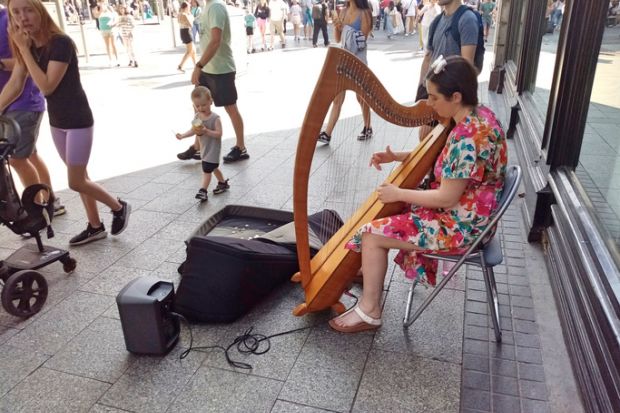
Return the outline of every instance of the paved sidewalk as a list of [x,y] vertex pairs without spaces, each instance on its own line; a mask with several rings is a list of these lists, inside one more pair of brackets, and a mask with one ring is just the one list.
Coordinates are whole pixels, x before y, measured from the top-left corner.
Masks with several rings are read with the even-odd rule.
[[[114,297],[125,284],[138,276],[149,275],[178,283],[177,267],[185,258],[184,240],[199,224],[224,205],[236,203],[291,210],[292,206],[292,171],[298,131],[325,49],[289,48],[251,56],[248,74],[239,79],[240,106],[245,118],[250,160],[222,167],[232,189],[200,206],[193,198],[200,181],[200,163],[173,161],[174,154],[185,148],[174,140],[172,130],[184,129],[191,119],[187,77],[173,72],[179,51],[163,50],[145,58],[141,69],[96,70],[86,65],[82,73],[97,120],[96,145],[91,171],[110,191],[131,202],[134,210],[129,228],[122,235],[70,250],[78,261],[77,271],[67,276],[56,263],[43,270],[50,286],[48,302],[40,313],[27,320],[19,320],[0,310],[0,411],[5,412],[335,412],[545,412],[554,393],[545,383],[545,351],[541,343],[530,277],[546,277],[544,264],[532,271],[527,261],[542,260],[540,252],[526,244],[517,200],[507,214],[498,233],[506,254],[505,264],[496,267],[504,343],[494,344],[479,270],[464,269],[407,332],[401,326],[408,283],[391,263],[385,286],[384,326],[378,331],[348,336],[332,332],[327,326],[328,313],[295,317],[290,312],[304,297],[299,285],[285,284],[243,318],[229,325],[192,325],[195,346],[227,345],[250,326],[263,335],[303,327],[309,329],[273,339],[271,351],[261,356],[231,355],[255,366],[250,373],[229,367],[221,351],[193,352],[183,361],[178,358],[190,341],[185,325],[181,341],[167,357],[139,357],[126,352]],[[333,208],[345,216],[387,175],[366,167],[370,154],[390,144],[394,149],[411,148],[417,140],[417,132],[388,126],[374,116],[375,138],[365,142],[346,140],[344,131],[362,129],[356,101],[348,97],[333,144],[317,147],[311,183],[311,209]],[[400,102],[408,102],[413,94],[421,60],[411,52],[418,42],[410,38],[388,42],[380,33],[370,45],[370,64]],[[69,190],[59,191],[69,213],[54,220],[55,238],[45,243],[62,247],[86,224],[79,198]],[[27,242],[1,227],[0,258]],[[55,160],[43,131],[41,149],[54,171],[62,171]],[[225,125],[225,147],[230,147],[232,127]],[[365,184],[352,191],[344,191],[355,178]],[[54,184],[63,187],[62,174],[54,173]],[[106,225],[112,220],[108,210],[101,208]],[[419,288],[417,303],[429,292]]]

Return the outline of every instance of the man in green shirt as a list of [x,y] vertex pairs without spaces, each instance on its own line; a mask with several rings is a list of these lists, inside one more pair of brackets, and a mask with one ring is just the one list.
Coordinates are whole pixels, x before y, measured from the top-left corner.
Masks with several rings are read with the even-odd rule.
[[[223,157],[224,162],[234,162],[249,158],[244,142],[244,124],[236,103],[237,99],[237,92],[235,84],[236,69],[231,46],[231,39],[230,20],[225,3],[221,0],[207,0],[204,8],[198,19],[201,27],[200,40],[202,55],[198,61],[190,79],[194,85],[201,85],[206,87],[210,90],[216,107],[224,107],[231,120],[236,136],[236,144],[227,155]],[[178,156],[185,155],[190,151],[196,152],[198,147],[194,145],[187,151]],[[192,153],[184,159],[192,158]]]

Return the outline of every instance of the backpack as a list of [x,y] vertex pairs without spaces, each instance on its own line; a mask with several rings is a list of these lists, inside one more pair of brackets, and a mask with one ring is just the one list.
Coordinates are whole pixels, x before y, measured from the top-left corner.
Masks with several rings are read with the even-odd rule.
[[[454,14],[449,31],[457,44],[461,45],[460,33],[458,29],[458,26],[460,19],[465,12],[470,11],[476,16],[478,24],[478,37],[474,59],[474,65],[480,73],[483,67],[483,63],[485,50],[484,43],[484,29],[482,19],[480,13],[464,5],[460,5]],[[443,12],[435,18],[429,27],[428,44],[432,44],[434,34],[437,26],[441,18],[444,14]]]
[[322,4],[314,4],[312,8],[312,18],[315,20],[321,20],[323,19]]

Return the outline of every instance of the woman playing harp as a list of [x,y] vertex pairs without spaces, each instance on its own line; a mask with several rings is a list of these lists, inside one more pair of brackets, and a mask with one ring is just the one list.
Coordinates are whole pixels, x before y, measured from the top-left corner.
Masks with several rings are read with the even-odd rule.
[[[477,91],[477,72],[471,64],[459,56],[441,57],[435,61],[425,79],[429,94],[428,103],[440,116],[453,119],[456,125],[452,130],[435,164],[429,190],[402,189],[390,184],[382,184],[377,190],[379,199],[384,203],[403,202],[409,205],[403,213],[375,220],[361,227],[357,234],[345,247],[362,253],[363,292],[361,299],[354,308],[328,322],[337,331],[351,333],[379,328],[381,324],[380,300],[387,268],[388,253],[391,248],[401,250],[395,260],[405,272],[405,276],[434,285],[437,263],[433,260],[426,260],[417,253],[444,251],[456,252],[464,250],[486,226],[490,215],[497,205],[503,186],[507,155],[504,133],[492,111],[478,104]],[[403,160],[408,153],[394,153],[388,145],[386,151],[373,154],[369,164],[381,170],[381,164]]]
[[[361,60],[364,64],[368,64],[367,59],[367,53],[366,40],[372,29],[372,13],[367,0],[349,0],[347,3],[347,8],[342,11],[340,16],[335,15],[333,18],[334,26],[334,33],[337,42],[341,42],[342,47],[352,53]],[[343,90],[334,100],[327,124],[325,130],[320,133],[318,140],[323,143],[328,144],[330,143],[332,132],[338,120],[345,97],[345,93]],[[362,112],[364,127],[357,140],[365,140],[372,137],[371,118],[369,106],[358,95],[358,99]]]

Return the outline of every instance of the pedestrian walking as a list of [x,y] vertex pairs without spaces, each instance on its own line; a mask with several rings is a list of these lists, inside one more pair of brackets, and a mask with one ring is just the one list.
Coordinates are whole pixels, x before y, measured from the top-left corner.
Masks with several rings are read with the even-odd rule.
[[118,8],[119,17],[115,27],[119,28],[122,41],[129,59],[128,67],[138,67],[137,59],[136,59],[134,51],[133,32],[134,27],[133,18],[128,12],[127,6],[121,4]]
[[188,2],[184,1],[180,6],[177,19],[178,19],[180,35],[182,42],[186,45],[186,50],[177,69],[184,74],[183,64],[184,65],[188,58],[192,60],[194,66],[196,63],[196,53],[195,53],[191,31],[194,19],[190,11],[190,7]]
[[[201,37],[201,50],[204,50],[192,74],[191,80],[194,85],[206,86],[211,92],[215,107],[224,107],[231,121],[236,138],[236,143],[227,155],[223,157],[224,162],[234,162],[247,159],[250,157],[245,146],[244,137],[244,127],[243,120],[237,106],[237,91],[235,83],[236,69],[231,46],[231,33],[230,20],[225,3],[221,0],[206,0],[205,9],[200,17]],[[198,148],[193,147],[192,158]]]
[[[47,166],[38,153],[36,147],[40,125],[45,109],[45,100],[24,67],[20,65],[14,65],[14,61],[9,44],[8,29],[8,11],[3,5],[5,0],[0,0],[0,114],[16,121],[20,128],[20,134],[16,136],[12,134],[8,137],[15,148],[9,160],[9,164],[17,173],[24,188],[35,184],[42,183],[52,187],[50,175]],[[66,212],[65,207],[60,203],[60,198],[56,196],[54,206],[54,216],[62,215]]]
[[[354,54],[365,64],[367,64],[367,50],[366,43],[368,36],[372,29],[372,14],[367,0],[351,0],[348,7],[342,10],[340,16],[334,16],[334,20],[335,37],[342,47]],[[346,92],[344,91],[336,96],[332,104],[331,110],[325,130],[320,133],[318,141],[326,144],[330,144],[332,132],[338,120]],[[362,131],[357,138],[359,140],[365,140],[370,139],[373,135],[373,131],[371,125],[371,120],[370,109],[367,103],[357,96],[361,108],[364,126]]]
[[55,23],[40,0],[9,0],[8,4],[10,19],[9,31],[11,46],[15,53],[15,64],[19,70],[26,70],[38,88],[46,97],[52,138],[60,156],[67,166],[69,187],[79,193],[86,211],[88,221],[87,228],[68,242],[72,245],[80,245],[106,237],[107,233],[99,215],[96,201],[102,202],[112,210],[113,217],[111,233],[117,235],[124,231],[128,224],[131,208],[128,203],[109,194],[103,187],[89,179],[87,168],[93,141],[93,116],[85,93],[81,83],[75,44]]
[[209,89],[203,86],[198,86],[191,92],[191,97],[194,109],[195,115],[190,129],[184,133],[177,133],[175,137],[179,140],[194,136],[199,143],[201,153],[202,169],[202,184],[194,198],[204,202],[208,200],[208,190],[213,174],[217,178],[218,182],[213,192],[214,195],[221,194],[229,189],[228,181],[219,169],[219,161],[221,153],[222,124],[219,116],[211,111],[211,105],[213,101]]

